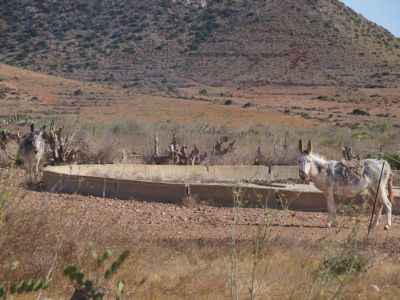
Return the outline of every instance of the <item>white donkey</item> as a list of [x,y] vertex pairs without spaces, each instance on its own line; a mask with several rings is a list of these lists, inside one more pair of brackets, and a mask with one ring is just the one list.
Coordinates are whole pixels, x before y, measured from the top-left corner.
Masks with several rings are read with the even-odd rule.
[[[364,169],[359,179],[354,179],[350,181],[342,174],[345,167],[340,161],[328,160],[321,156],[313,153],[311,141],[308,142],[307,150],[303,150],[303,145],[300,139],[298,148],[300,153],[299,162],[299,178],[311,180],[318,189],[324,192],[327,199],[328,217],[326,226],[331,228],[336,212],[336,207],[334,199],[334,195],[341,196],[345,198],[352,198],[358,195],[370,197],[375,197],[378,187],[383,164],[385,163],[376,203],[376,216],[372,225],[375,226],[378,224],[382,211],[383,206],[385,206],[387,217],[387,221],[384,229],[389,229],[391,225],[392,206],[393,198],[393,186],[392,181],[393,175],[389,163],[380,159],[367,159],[360,161]],[[385,188],[388,187],[388,194]]]
[[37,177],[39,173],[39,169],[44,160],[45,156],[45,144],[48,139],[48,134],[44,131],[46,126],[44,126],[39,130],[35,130],[33,124],[30,125],[31,132],[23,136],[20,143],[19,148],[18,155],[24,162],[28,166],[29,170],[29,174],[35,184],[37,181]]

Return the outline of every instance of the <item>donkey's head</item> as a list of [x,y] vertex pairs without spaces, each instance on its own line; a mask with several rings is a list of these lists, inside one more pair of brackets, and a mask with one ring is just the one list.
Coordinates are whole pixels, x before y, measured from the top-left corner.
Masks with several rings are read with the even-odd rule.
[[30,143],[31,143],[32,148],[32,152],[36,155],[37,154],[44,149],[45,145],[49,138],[48,134],[45,131],[46,126],[45,125],[39,130],[35,130],[34,126],[32,123],[30,127],[31,128],[31,132],[28,138]]
[[311,159],[312,149],[312,145],[311,141],[308,141],[307,149],[303,151],[303,145],[302,140],[299,140],[298,148],[300,156],[299,157],[299,175],[301,179],[308,179],[310,178],[312,162]]

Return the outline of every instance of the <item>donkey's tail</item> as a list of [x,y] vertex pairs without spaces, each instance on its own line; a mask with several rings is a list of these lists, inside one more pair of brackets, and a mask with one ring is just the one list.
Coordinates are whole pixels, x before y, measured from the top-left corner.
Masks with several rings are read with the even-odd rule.
[[393,185],[393,173],[390,173],[387,184],[388,190],[388,195],[389,201],[393,204],[394,204],[394,200]]

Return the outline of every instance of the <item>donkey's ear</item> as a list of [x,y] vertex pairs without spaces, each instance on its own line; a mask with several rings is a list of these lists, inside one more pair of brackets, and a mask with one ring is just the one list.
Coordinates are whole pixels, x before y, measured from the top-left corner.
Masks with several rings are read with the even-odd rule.
[[311,140],[308,141],[307,150],[308,154],[311,154],[312,152],[312,145]]
[[298,143],[298,149],[300,153],[303,153],[303,144],[301,138]]
[[42,137],[45,141],[49,140],[49,136],[44,130],[42,133]]
[[32,123],[31,122],[30,127],[31,132],[34,132],[34,124]]

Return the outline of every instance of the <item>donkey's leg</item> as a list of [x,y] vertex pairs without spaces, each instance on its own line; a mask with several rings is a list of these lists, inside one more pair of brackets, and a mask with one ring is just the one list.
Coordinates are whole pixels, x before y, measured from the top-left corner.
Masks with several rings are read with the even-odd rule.
[[30,162],[29,170],[28,174],[29,172],[29,183],[32,183],[34,180],[34,169],[35,167],[34,162]]
[[[368,202],[372,205],[375,203],[375,207],[373,213],[374,214],[375,214],[374,218],[371,224],[371,228],[375,227],[379,224],[381,217],[383,206],[383,200],[381,196],[381,194],[377,194],[377,190],[375,188],[371,187],[370,187],[367,194],[365,194],[365,196],[364,200],[370,200],[373,202]],[[372,209],[373,209],[373,205],[371,208]]]
[[35,159],[34,164],[34,183],[36,184],[37,182],[37,178],[39,170],[39,160]]
[[383,201],[383,204],[385,207],[387,215],[387,220],[386,224],[384,228],[386,230],[390,228],[392,224],[392,220],[391,222],[392,216],[392,204],[389,199],[386,192],[385,185],[382,185],[380,189],[379,196]]
[[42,160],[40,157],[37,164],[37,172],[39,173],[37,173],[39,177],[42,177],[42,173],[43,175],[42,170],[43,172],[42,165]]
[[333,186],[328,188],[328,191],[326,195],[327,200],[327,204],[328,216],[326,225],[329,229],[331,227],[336,213],[336,206],[334,201]]
[[377,200],[376,206],[375,209],[375,218],[371,226],[372,227],[374,227],[378,225],[381,217],[383,207],[383,203],[382,198],[381,200],[380,197]]

